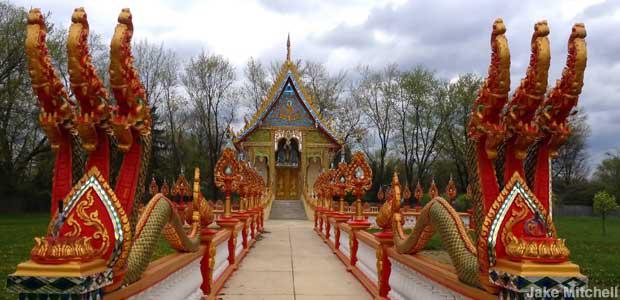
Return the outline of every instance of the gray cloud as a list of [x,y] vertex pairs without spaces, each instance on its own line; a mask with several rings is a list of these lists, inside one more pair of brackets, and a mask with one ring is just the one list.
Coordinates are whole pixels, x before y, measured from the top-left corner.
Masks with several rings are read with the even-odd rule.
[[[473,72],[485,75],[490,57],[490,35],[492,23],[496,17],[502,17],[507,27],[507,35],[511,51],[511,76],[513,91],[525,74],[529,57],[531,35],[537,18],[547,18],[551,31],[549,36],[552,52],[552,62],[548,86],[553,87],[560,76],[566,60],[567,42],[573,23],[584,22],[588,31],[588,64],[584,89],[579,104],[590,116],[588,120],[593,132],[588,143],[592,164],[597,164],[610,149],[620,147],[620,117],[620,84],[620,36],[615,31],[620,25],[619,19],[612,19],[614,12],[620,10],[620,3],[609,1],[588,7],[570,19],[562,15],[558,2],[552,3],[537,1],[492,1],[460,2],[437,0],[433,1],[412,1],[400,6],[374,9],[364,23],[352,27],[338,26],[331,31],[318,36],[312,36],[315,42],[332,49],[345,47],[355,49],[360,58],[360,62],[380,65],[389,62],[398,62],[403,69],[419,64],[426,66],[449,78],[458,74]],[[383,44],[369,37],[369,33],[378,30],[395,39],[389,43]]]
[[[584,22],[588,31],[588,64],[580,106],[588,113],[592,134],[588,142],[593,165],[598,163],[607,151],[620,147],[620,83],[620,35],[616,32],[620,25],[620,1],[612,0],[590,5],[581,1],[543,1],[535,0],[503,1],[487,0],[465,1],[436,0],[430,1],[411,1],[401,4],[370,4],[352,0],[332,1],[301,0],[297,1],[275,0],[258,0],[258,4],[266,10],[270,18],[294,15],[295,24],[275,22],[266,35],[282,34],[282,43],[271,45],[257,53],[248,50],[247,57],[253,56],[267,62],[284,59],[285,33],[290,30],[293,44],[293,57],[328,62],[330,70],[351,69],[358,64],[368,64],[377,68],[396,61],[403,69],[422,64],[446,78],[469,72],[485,75],[490,59],[490,33],[494,19],[502,17],[506,25],[511,54],[511,76],[513,91],[525,74],[529,57],[531,35],[536,21],[546,18],[549,22],[552,57],[548,86],[553,87],[565,64],[568,39],[573,23]],[[204,49],[209,51],[212,45],[210,38],[202,38],[177,37],[164,39],[165,45],[176,50],[181,58],[186,59]],[[161,0],[147,3],[133,10],[135,22],[149,18],[149,6],[161,6],[180,14],[193,11],[197,2],[186,1]],[[45,1],[43,11],[51,11],[55,23],[59,21],[68,27],[73,6],[63,2]],[[136,33],[136,38],[161,36],[175,30],[175,20],[162,20],[161,24],[141,27]],[[91,28],[110,38],[116,13],[105,13],[105,20],[96,20],[105,12],[91,12]],[[331,25],[326,29],[296,33],[294,27],[298,30],[324,21]],[[366,19],[351,21],[349,12],[356,11],[354,15],[359,16],[360,7],[367,9]],[[235,11],[218,11],[217,15],[230,15],[232,21],[235,17]],[[234,20],[251,26],[255,20]],[[31,5],[23,0],[14,0],[23,5]],[[266,15],[256,15],[256,19],[261,20]],[[231,37],[230,44],[240,37]],[[222,26],[221,30],[225,32],[228,26]],[[241,70],[244,66],[238,65],[236,70]],[[202,20],[195,20],[199,26]],[[202,9],[209,9],[209,4]]]
[[299,1],[279,0],[259,0],[260,4],[266,8],[273,11],[284,14],[303,14],[317,9],[320,7],[318,1],[304,0]]

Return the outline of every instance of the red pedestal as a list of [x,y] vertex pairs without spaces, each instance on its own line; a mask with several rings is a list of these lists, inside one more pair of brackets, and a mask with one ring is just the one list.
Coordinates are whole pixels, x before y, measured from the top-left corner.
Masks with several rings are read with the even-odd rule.
[[202,244],[206,245],[206,250],[200,262],[200,267],[202,278],[202,283],[200,287],[204,295],[209,295],[211,291],[212,287],[213,281],[212,275],[214,270],[210,269],[210,261],[211,257],[210,248],[212,240],[215,234],[219,231],[207,228],[203,228],[205,229],[201,229],[200,235]]
[[391,264],[388,258],[387,253],[387,249],[393,246],[393,232],[389,231],[384,231],[373,234],[380,243],[380,248],[376,251],[381,251],[377,258],[382,260],[381,268],[378,272],[379,284],[379,296],[386,298],[390,290],[389,281],[391,270]]
[[237,218],[243,223],[243,227],[241,232],[242,236],[242,242],[244,250],[249,248],[248,237],[248,230],[247,221],[251,216],[251,214],[245,211],[241,212],[238,212],[234,214],[233,215]]

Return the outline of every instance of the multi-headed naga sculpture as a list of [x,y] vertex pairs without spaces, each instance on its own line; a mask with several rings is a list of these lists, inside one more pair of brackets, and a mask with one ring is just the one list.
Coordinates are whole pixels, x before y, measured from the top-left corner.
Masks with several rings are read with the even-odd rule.
[[[24,270],[46,270],[47,274],[54,270],[61,278],[63,270],[92,270],[92,275],[70,279],[80,287],[86,286],[94,298],[102,293],[102,287],[111,290],[138,280],[145,269],[161,236],[168,240],[171,246],[179,251],[197,251],[200,241],[199,231],[201,218],[200,212],[208,213],[213,211],[204,208],[206,204],[195,183],[194,209],[187,232],[172,202],[161,194],[154,195],[138,219],[136,205],[142,196],[151,148],[151,115],[144,89],[132,64],[131,41],[133,32],[132,15],[128,9],[122,10],[112,39],[110,53],[110,80],[113,102],[92,64],[87,42],[89,31],[87,15],[82,7],[74,10],[67,43],[68,67],[75,103],[69,96],[52,66],[46,43],[46,30],[44,18],[39,9],[32,9],[28,15],[27,38],[25,43],[33,89],[39,100],[41,126],[45,131],[55,155],[55,162],[51,203],[52,216],[47,235],[36,239],[31,254],[31,261],[19,265],[8,285],[18,284],[31,279],[20,277]],[[124,153],[120,169],[116,172],[110,170],[110,150]],[[88,153],[85,165],[81,161],[81,149]],[[118,174],[115,179],[109,178],[113,172]],[[202,215],[203,220],[213,219]],[[72,289],[65,292],[71,295]]]
[[574,24],[568,43],[568,57],[561,78],[546,97],[548,71],[550,63],[549,28],[545,20],[536,24],[531,43],[531,57],[526,74],[510,101],[510,55],[503,21],[499,19],[494,22],[491,39],[492,55],[487,77],[474,104],[468,129],[469,141],[469,173],[474,206],[475,238],[470,237],[451,205],[440,197],[435,197],[422,209],[413,233],[408,235],[402,230],[400,208],[400,187],[396,176],[393,183],[394,199],[384,205],[392,209],[382,210],[382,219],[391,218],[395,247],[398,252],[414,254],[420,251],[435,232],[439,234],[461,281],[494,293],[500,290],[506,297],[521,292],[536,284],[536,276],[526,270],[542,271],[551,274],[544,285],[583,285],[587,280],[579,271],[579,267],[568,262],[569,251],[563,240],[557,236],[552,217],[550,168],[552,160],[570,133],[567,117],[576,104],[581,91],[586,63],[586,32],[583,24]]

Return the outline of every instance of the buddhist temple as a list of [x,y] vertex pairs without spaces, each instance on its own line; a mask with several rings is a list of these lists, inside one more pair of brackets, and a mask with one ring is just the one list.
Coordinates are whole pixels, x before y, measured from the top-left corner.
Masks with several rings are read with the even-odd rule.
[[[577,23],[571,28],[566,64],[555,87],[547,94],[548,70],[551,62],[547,21],[536,22],[531,40],[531,57],[526,75],[510,99],[510,54],[503,19],[493,21],[490,40],[491,58],[486,78],[474,102],[466,129],[470,211],[457,211],[452,204],[458,193],[452,178],[446,189],[447,202],[433,179],[427,198],[419,181],[415,188],[415,209],[400,206],[411,198],[411,189],[401,186],[398,171],[392,173],[391,184],[380,187],[372,207],[362,201],[372,187],[373,170],[364,151],[354,151],[349,162],[342,159],[330,169],[334,157],[344,146],[305,91],[299,73],[291,59],[290,37],[285,61],[260,107],[239,133],[228,135],[217,163],[206,170],[195,167],[191,180],[183,171],[176,181],[163,181],[161,189],[152,178],[147,203],[143,202],[153,142],[151,107],[132,55],[133,17],[129,8],[121,9],[110,45],[109,92],[93,65],[88,47],[89,25],[85,8],[74,9],[67,41],[67,58],[73,102],[56,72],[47,46],[45,14],[35,7],[28,14],[25,46],[30,82],[39,103],[39,126],[53,149],[54,161],[51,182],[49,222],[40,222],[32,249],[6,278],[6,290],[19,299],[107,299],[228,299],[241,297],[270,299],[275,295],[290,298],[325,299],[334,295],[348,299],[571,299],[590,298],[588,288],[591,264],[583,268],[571,259],[583,260],[568,249],[561,222],[554,223],[553,159],[570,134],[569,117],[578,101],[584,81],[587,56],[585,24]],[[221,192],[214,205],[203,196],[200,184],[210,177]],[[283,211],[294,211],[295,205],[301,209],[301,214],[283,218]],[[17,250],[16,237],[4,242]],[[34,224],[22,222],[30,236]],[[427,247],[434,236],[442,245]],[[123,156],[119,164],[110,152]],[[617,291],[605,294],[618,299]],[[352,195],[355,206],[348,205]],[[162,257],[155,253],[169,251]],[[164,240],[168,248],[159,247]]]
[[341,143],[338,139],[336,134],[319,113],[310,96],[305,90],[298,71],[291,59],[290,42],[290,37],[287,41],[287,56],[272,87],[258,110],[235,138],[234,143],[238,151],[243,151],[248,159],[257,169],[265,181],[270,190],[274,191],[276,200],[298,200],[304,195],[311,195],[313,184],[322,168],[327,169],[334,154],[341,148]]

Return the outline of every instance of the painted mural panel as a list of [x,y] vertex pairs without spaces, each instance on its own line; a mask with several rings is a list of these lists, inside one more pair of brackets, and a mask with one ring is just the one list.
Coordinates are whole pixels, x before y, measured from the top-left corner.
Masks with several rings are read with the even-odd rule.
[[252,142],[270,142],[270,132],[269,130],[261,129],[257,129],[248,136],[247,141]]
[[309,127],[314,126],[314,122],[310,114],[305,109],[299,98],[298,98],[290,81],[286,83],[283,93],[280,96],[272,110],[269,113],[263,123],[264,126],[290,126]]
[[310,131],[306,132],[305,138],[308,143],[314,143],[318,144],[323,143],[330,143],[330,141],[326,138],[324,134],[317,130],[315,131]]

